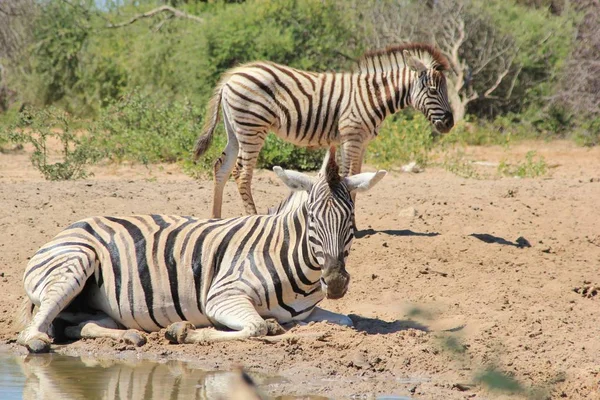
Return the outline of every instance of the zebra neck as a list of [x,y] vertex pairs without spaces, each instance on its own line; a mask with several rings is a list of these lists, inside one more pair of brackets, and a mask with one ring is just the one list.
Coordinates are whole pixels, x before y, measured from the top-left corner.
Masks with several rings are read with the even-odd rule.
[[403,65],[388,65],[384,68],[373,69],[362,71],[358,73],[358,87],[363,90],[361,101],[367,105],[367,111],[379,124],[388,116],[393,114],[411,104],[411,100],[410,91],[412,86],[411,83],[414,78],[414,73],[409,68]]

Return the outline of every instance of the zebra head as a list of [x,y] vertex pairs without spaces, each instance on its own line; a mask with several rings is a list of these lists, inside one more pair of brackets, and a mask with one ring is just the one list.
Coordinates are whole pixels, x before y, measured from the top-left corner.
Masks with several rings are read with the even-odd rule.
[[416,74],[416,79],[413,80],[410,92],[410,96],[413,107],[421,111],[435,127],[440,133],[446,133],[450,131],[454,125],[453,114],[448,98],[447,83],[443,72],[444,66],[434,62],[430,67],[426,66],[423,62],[413,56],[405,49],[403,53],[407,67]]
[[339,176],[339,168],[335,159],[335,147],[331,147],[325,157],[322,167],[316,179],[295,171],[284,170],[279,167],[273,169],[286,185],[293,190],[307,192],[306,209],[307,233],[308,247],[321,268],[321,286],[327,297],[333,299],[340,298],[347,292],[350,276],[345,268],[346,261],[354,236],[354,204],[350,193],[367,191],[382,179],[388,173],[383,170],[372,173],[363,173],[348,177]]

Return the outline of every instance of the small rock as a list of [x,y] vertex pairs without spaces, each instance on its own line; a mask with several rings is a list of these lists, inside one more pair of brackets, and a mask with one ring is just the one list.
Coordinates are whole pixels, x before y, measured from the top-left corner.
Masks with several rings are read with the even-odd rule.
[[422,172],[422,168],[415,162],[414,161],[401,167],[401,171],[411,173],[417,173]]
[[454,385],[453,383],[452,389],[457,389],[460,391],[467,391],[470,389],[468,384],[456,383]]
[[366,369],[371,367],[370,363],[367,361],[364,355],[360,353],[356,353],[352,358],[352,363],[356,368],[361,369]]
[[413,207],[409,207],[402,210],[398,213],[398,216],[402,218],[413,218],[417,216],[418,215],[418,211]]

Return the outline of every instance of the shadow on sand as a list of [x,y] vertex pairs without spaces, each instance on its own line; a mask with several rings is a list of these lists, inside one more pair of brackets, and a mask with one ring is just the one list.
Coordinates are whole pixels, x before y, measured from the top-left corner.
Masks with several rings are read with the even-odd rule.
[[410,329],[414,329],[426,332],[429,331],[428,327],[412,320],[398,320],[391,322],[384,321],[380,319],[363,317],[355,314],[350,314],[349,316],[354,324],[354,329],[360,332],[364,332],[368,334],[389,334]]
[[416,232],[409,230],[383,230],[365,229],[356,232],[354,236],[358,239],[371,236],[375,234],[380,233],[392,236],[421,236],[432,237],[440,235],[439,233],[435,232]]
[[473,233],[469,235],[478,239],[486,243],[492,243],[523,248],[532,247],[528,240],[523,237],[518,237],[514,243],[501,237],[483,233],[484,234]]

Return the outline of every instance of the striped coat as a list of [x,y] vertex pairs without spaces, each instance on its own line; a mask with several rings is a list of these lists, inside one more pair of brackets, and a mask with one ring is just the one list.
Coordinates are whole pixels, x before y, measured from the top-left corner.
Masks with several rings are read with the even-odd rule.
[[283,139],[299,146],[321,147],[342,143],[342,176],[360,173],[365,147],[377,134],[379,127],[386,117],[409,105],[423,112],[439,131],[446,132],[453,127],[452,112],[448,101],[446,82],[443,71],[449,67],[446,59],[432,46],[420,44],[410,44],[365,54],[355,71],[340,73],[318,73],[303,71],[269,62],[255,62],[227,71],[219,83],[209,104],[203,135],[198,139],[195,150],[196,158],[204,153],[211,143],[221,108],[227,135],[227,145],[214,167],[214,180],[213,217],[220,218],[223,188],[232,171],[247,214],[257,214],[251,191],[251,179],[259,153],[269,132],[273,132]]
[[[38,311],[18,339],[33,352],[47,350],[50,341],[46,334],[51,323],[57,317],[73,324],[64,331],[71,338],[107,336],[141,345],[145,340],[137,331],[157,331],[168,326],[168,339],[178,342],[225,340],[263,335],[281,331],[278,323],[305,320],[310,316],[349,324],[349,318],[314,308],[324,297],[339,298],[345,294],[349,280],[345,265],[353,237],[352,219],[354,210],[350,192],[367,189],[381,179],[386,172],[362,174],[343,180],[338,174],[334,157],[329,157],[317,181],[302,174],[277,168],[276,172],[289,187],[306,192],[301,200],[277,214],[214,220],[201,220],[191,217],[164,215],[143,215],[124,217],[92,217],[74,223],[41,248],[29,261],[24,276],[28,311],[32,313],[34,304]],[[235,333],[193,329],[212,325],[232,329]],[[264,319],[274,319],[270,324]]]

